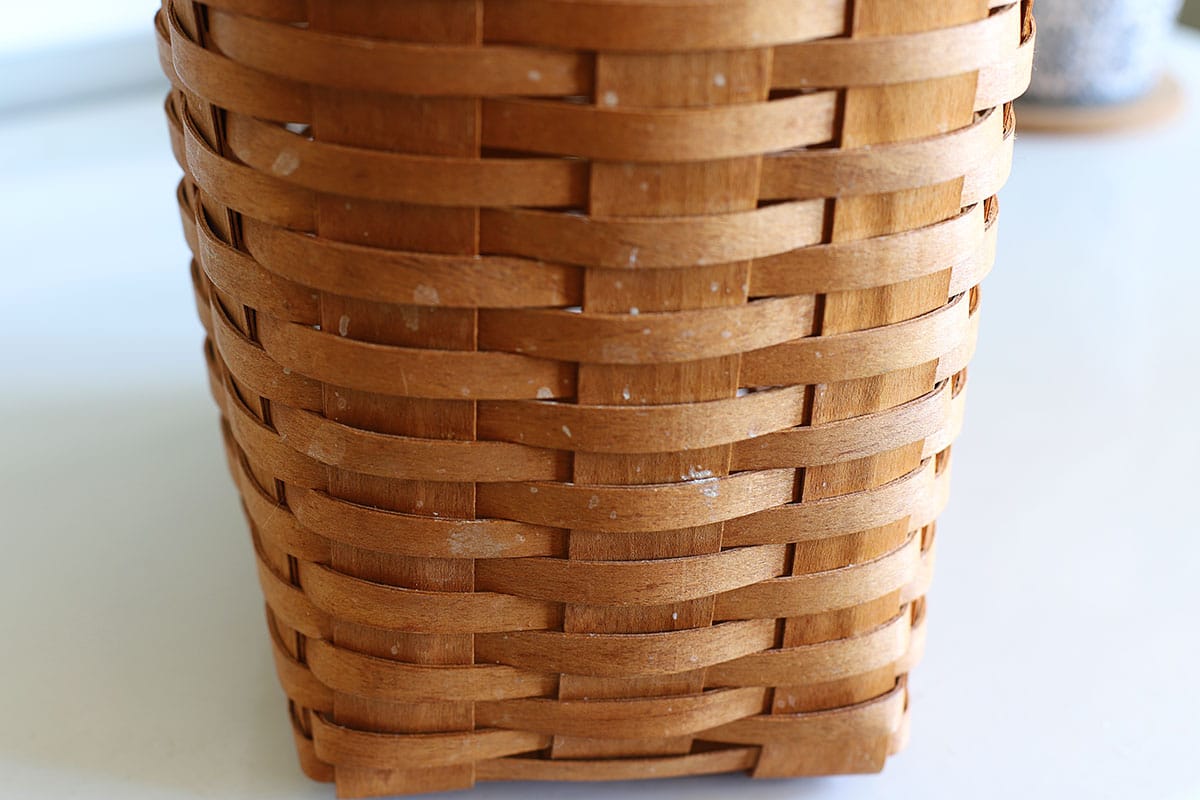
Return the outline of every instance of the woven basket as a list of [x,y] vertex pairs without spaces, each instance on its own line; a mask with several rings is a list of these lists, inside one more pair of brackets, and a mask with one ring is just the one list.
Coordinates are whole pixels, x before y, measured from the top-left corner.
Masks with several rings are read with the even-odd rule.
[[745,771],[762,778],[878,770],[906,738],[906,676],[921,650],[936,517],[946,501],[950,445],[960,425],[966,367],[976,337],[978,286],[994,259],[996,194],[1010,167],[1013,101],[1029,80],[1033,31],[1028,6],[989,0],[234,0],[168,0],[157,20],[173,146],[185,173],[178,195],[230,462],[249,519],[275,655],[304,771],[349,797],[453,789],[492,779],[597,780]]

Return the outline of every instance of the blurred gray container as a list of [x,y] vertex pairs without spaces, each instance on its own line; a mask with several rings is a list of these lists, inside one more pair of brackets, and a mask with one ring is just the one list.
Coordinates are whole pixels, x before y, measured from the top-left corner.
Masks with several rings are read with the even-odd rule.
[[1182,0],[1036,0],[1035,11],[1038,29],[1034,79],[1025,100],[1051,105],[1103,105],[1130,102],[1149,93],[1161,79],[1165,45],[1182,5]]

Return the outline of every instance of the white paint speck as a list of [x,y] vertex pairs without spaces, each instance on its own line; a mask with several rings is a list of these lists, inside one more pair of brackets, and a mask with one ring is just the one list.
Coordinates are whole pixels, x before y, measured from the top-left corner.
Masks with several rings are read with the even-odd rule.
[[629,266],[634,266],[638,263],[639,247],[632,247],[629,254],[628,261]]
[[542,77],[541,72],[535,69],[530,69],[527,74],[528,79],[533,82],[539,82]]
[[339,335],[344,337],[348,335],[350,321],[350,317],[344,313],[340,318],[338,324],[338,331]]
[[470,394],[470,388],[465,386],[463,387],[462,387],[460,391],[463,396],[469,396]]
[[672,612],[671,616],[672,620],[678,620],[678,612]]
[[399,651],[399,646],[394,644],[390,647],[390,651],[393,656],[398,655]]
[[821,351],[814,351],[814,356],[816,359],[820,359],[823,357]]
[[713,79],[713,84],[718,87],[725,87],[727,82],[726,77],[723,73],[719,72],[714,74]]
[[537,494],[539,489],[535,486],[531,486],[529,487],[531,495],[532,494]]
[[630,315],[635,316],[639,315],[640,311],[638,307],[630,307],[629,311]]
[[611,90],[605,92],[602,99],[603,104],[610,107],[616,106],[619,101],[617,93]]
[[720,284],[718,281],[714,281],[710,283],[710,291],[714,293],[718,293],[720,288]]
[[564,435],[570,438],[572,435],[570,428],[566,425],[562,425],[561,429]]
[[548,387],[543,386],[537,389],[536,395],[537,399],[550,399],[554,396],[552,390]]
[[648,335],[652,332],[650,328],[643,328],[642,330],[642,334],[644,335]]
[[731,339],[733,335],[730,330],[723,330],[721,333],[721,337],[725,339]]
[[599,497],[596,495],[592,495],[589,499],[587,506],[588,509],[594,509],[599,506],[600,501]]
[[623,399],[627,401],[631,399],[631,391],[629,386],[625,386],[623,389],[622,394]]
[[616,511],[612,511],[609,515],[609,519],[613,520],[617,519],[617,515],[618,516]]
[[292,373],[292,369],[288,367],[284,367],[283,366],[282,371],[284,375],[291,375]]

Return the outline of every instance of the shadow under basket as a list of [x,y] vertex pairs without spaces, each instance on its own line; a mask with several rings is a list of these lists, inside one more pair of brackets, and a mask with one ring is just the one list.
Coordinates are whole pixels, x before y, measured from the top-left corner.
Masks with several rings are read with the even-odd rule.
[[978,285],[993,263],[997,193],[1011,166],[1014,100],[1028,83],[1034,30],[1028,6],[994,0],[811,2],[804,0],[212,0],[168,0],[157,18],[161,64],[174,85],[166,104],[173,148],[184,173],[178,195],[230,465],[248,516],[276,659],[304,772],[351,797],[447,790],[492,780],[609,780],[744,771],[761,778],[878,771],[907,736],[907,674],[921,653],[936,517],[946,502],[950,446],[961,424],[966,368],[977,334]]

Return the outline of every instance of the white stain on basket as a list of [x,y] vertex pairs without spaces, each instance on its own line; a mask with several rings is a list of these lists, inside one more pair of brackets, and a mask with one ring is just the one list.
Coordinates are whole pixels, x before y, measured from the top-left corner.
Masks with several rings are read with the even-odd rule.
[[708,498],[715,498],[719,496],[719,481],[711,469],[706,469],[701,466],[691,465],[687,473],[680,475],[681,480],[698,486],[701,494]]
[[532,82],[538,82],[541,80],[542,76],[539,70],[532,69],[527,72],[528,79]]
[[565,424],[561,426],[562,433],[567,437],[571,439],[572,435],[570,428]]
[[453,531],[448,539],[448,544],[451,554],[457,556],[470,556],[480,558],[489,558],[502,556],[506,548],[504,543],[482,532],[461,529]]
[[307,448],[307,456],[326,464],[336,464],[340,462],[345,453],[346,446],[344,442],[337,441],[327,442],[318,438],[310,441]]
[[726,77],[722,72],[716,72],[713,77],[713,84],[718,87],[722,87],[726,86],[727,82]]
[[636,266],[638,262],[639,251],[639,247],[635,246],[631,248],[628,258],[628,265],[632,267]]
[[282,176],[286,176],[292,174],[300,165],[300,158],[295,152],[288,150],[283,150],[278,155],[272,164],[271,169],[272,173]]
[[421,305],[440,305],[440,300],[439,294],[436,288],[423,284],[418,284],[413,291],[413,298],[415,303]]
[[627,401],[631,399],[631,390],[629,386],[625,386],[622,391],[622,395],[623,399]]
[[605,92],[602,98],[602,101],[605,106],[613,107],[618,105],[619,99],[617,93],[611,90]]
[[600,503],[600,498],[596,495],[592,495],[589,499],[587,506],[588,509],[594,509],[598,507]]
[[420,313],[418,308],[413,306],[400,306],[400,312],[406,328],[411,331],[417,331],[420,327]]
[[544,386],[537,389],[536,394],[536,399],[553,399],[553,391],[548,387]]
[[344,314],[339,318],[338,327],[338,331],[339,335],[344,337],[348,335],[350,320],[349,315]]

